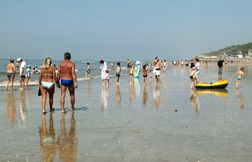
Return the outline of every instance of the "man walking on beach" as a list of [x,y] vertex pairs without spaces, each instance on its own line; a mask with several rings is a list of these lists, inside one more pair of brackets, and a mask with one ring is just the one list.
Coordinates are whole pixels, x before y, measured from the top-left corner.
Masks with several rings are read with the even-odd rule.
[[78,86],[77,80],[77,76],[75,70],[75,65],[71,60],[70,62],[71,56],[72,55],[68,52],[67,51],[64,55],[64,61],[61,62],[58,67],[58,79],[60,80],[61,94],[61,98],[60,102],[62,111],[62,113],[66,113],[65,107],[65,97],[67,88],[68,88],[70,95],[71,109],[74,110],[75,98],[75,88],[79,87]]

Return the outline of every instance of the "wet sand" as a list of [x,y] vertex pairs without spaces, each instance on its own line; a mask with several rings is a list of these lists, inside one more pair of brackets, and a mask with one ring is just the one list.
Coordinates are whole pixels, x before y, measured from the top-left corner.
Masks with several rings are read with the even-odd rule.
[[[110,87],[102,87],[99,80],[80,81],[76,94],[76,112],[68,111],[64,116],[61,112],[59,102],[59,88],[55,94],[54,105],[56,111],[43,116],[41,109],[41,98],[37,96],[37,86],[23,92],[16,90],[9,92],[1,91],[0,105],[2,109],[0,113],[0,136],[1,140],[0,155],[0,161],[95,161],[99,162],[126,161],[182,161],[228,161],[251,161],[252,157],[252,95],[251,91],[252,67],[246,66],[245,70],[246,77],[242,80],[240,89],[236,91],[234,87],[235,81],[231,79],[226,91],[198,91],[190,90],[190,83],[188,69],[178,66],[174,67],[170,66],[165,78],[163,74],[161,85],[157,87],[151,83],[144,87],[142,78],[133,85],[129,85],[127,76],[122,76],[120,86],[116,86],[112,77]],[[224,67],[222,76],[218,76],[218,69],[212,66],[207,68],[201,65],[200,80],[212,82],[221,77],[227,79],[239,68],[234,66]],[[66,105],[69,110],[69,101],[67,96]]]

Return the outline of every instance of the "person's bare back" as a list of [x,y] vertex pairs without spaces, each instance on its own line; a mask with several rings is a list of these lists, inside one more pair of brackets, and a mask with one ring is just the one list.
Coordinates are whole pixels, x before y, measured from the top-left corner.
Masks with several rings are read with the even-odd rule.
[[16,72],[15,69],[15,65],[13,63],[9,63],[6,68],[7,73],[15,73]]
[[66,60],[62,61],[59,65],[58,72],[60,76],[60,79],[67,80],[76,80],[75,75],[75,65],[72,61],[68,60]]

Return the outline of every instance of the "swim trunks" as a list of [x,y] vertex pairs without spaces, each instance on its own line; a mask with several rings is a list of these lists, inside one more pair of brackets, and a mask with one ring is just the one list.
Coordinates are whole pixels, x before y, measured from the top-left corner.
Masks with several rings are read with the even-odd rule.
[[71,86],[74,82],[72,81],[74,80],[61,80],[61,84],[67,87]]
[[10,78],[15,74],[13,73],[8,73],[7,71],[7,77]]

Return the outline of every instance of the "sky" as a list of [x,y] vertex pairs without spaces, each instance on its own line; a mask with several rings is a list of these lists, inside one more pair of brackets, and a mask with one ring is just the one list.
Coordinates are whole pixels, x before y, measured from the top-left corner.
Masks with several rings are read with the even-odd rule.
[[124,59],[152,59],[157,56],[163,59],[173,60],[174,59],[189,59],[195,56],[232,45],[246,43],[252,41],[252,13],[251,8],[252,4],[252,0],[76,0],[72,1],[68,0],[0,0],[0,58],[18,57],[29,58],[42,58],[50,56],[56,59],[61,59],[66,51],[70,52],[74,60],[111,59],[117,60]]

